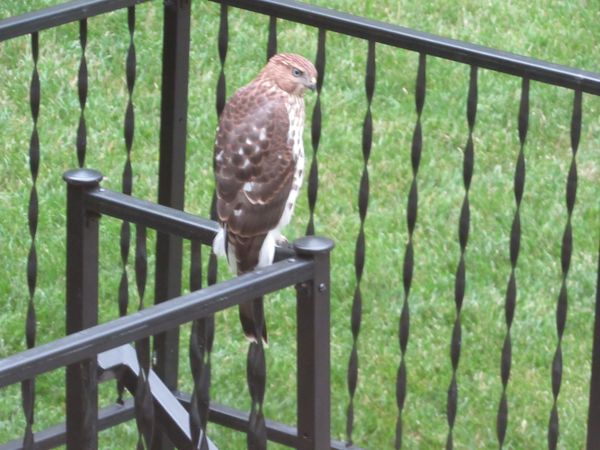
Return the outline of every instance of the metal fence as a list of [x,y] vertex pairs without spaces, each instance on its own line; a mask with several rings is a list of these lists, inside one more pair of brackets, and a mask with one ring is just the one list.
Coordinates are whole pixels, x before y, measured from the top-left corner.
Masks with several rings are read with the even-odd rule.
[[[226,97],[225,66],[229,41],[228,17],[231,6],[269,16],[267,55],[276,54],[278,18],[318,28],[316,64],[319,74],[311,131],[313,155],[308,180],[308,236],[315,233],[315,211],[319,186],[319,150],[322,117],[320,96],[326,72],[326,34],[332,31],[368,41],[365,84],[367,107],[362,130],[363,165],[358,197],[359,229],[354,250],[355,286],[351,310],[352,343],[347,368],[346,443],[331,441],[329,426],[329,360],[327,307],[328,286],[327,247],[323,241],[304,241],[297,244],[298,259],[182,297],[183,238],[192,240],[192,270],[200,281],[200,244],[209,244],[215,231],[214,224],[177,211],[184,207],[191,9],[191,0],[167,0],[164,5],[158,202],[162,207],[97,188],[98,177],[89,171],[73,172],[66,178],[69,185],[68,222],[70,236],[68,249],[67,331],[72,334],[56,342],[36,347],[37,226],[40,213],[37,188],[40,154],[37,126],[40,104],[40,82],[37,70],[40,31],[78,21],[81,54],[77,82],[80,112],[76,144],[79,167],[86,166],[87,137],[85,111],[88,91],[87,42],[87,18],[127,7],[130,38],[126,67],[128,99],[124,123],[126,158],[122,181],[123,194],[132,194],[131,153],[135,122],[132,95],[136,79],[135,16],[137,0],[78,0],[0,22],[0,41],[30,34],[33,65],[30,89],[32,129],[29,152],[31,183],[28,212],[31,241],[27,264],[29,296],[26,329],[27,352],[0,361],[0,386],[22,381],[23,410],[27,423],[23,439],[7,444],[3,448],[50,448],[66,442],[69,448],[97,448],[97,431],[136,417],[141,444],[163,449],[175,444],[182,448],[211,448],[203,433],[208,420],[248,432],[248,448],[263,448],[268,440],[299,448],[342,448],[353,445],[359,369],[359,343],[363,306],[362,283],[367,235],[364,228],[370,199],[369,167],[373,137],[372,103],[376,82],[376,47],[383,44],[419,53],[415,90],[416,119],[410,152],[412,179],[407,195],[407,237],[402,267],[403,296],[398,328],[399,362],[396,380],[396,413],[395,448],[401,448],[405,439],[403,417],[408,386],[406,357],[410,334],[410,296],[415,262],[413,240],[419,206],[418,176],[423,144],[421,121],[427,84],[426,71],[427,59],[434,56],[470,66],[467,106],[468,133],[464,148],[462,181],[465,190],[459,217],[459,252],[454,287],[455,312],[450,341],[451,379],[446,396],[447,448],[452,448],[459,393],[457,377],[461,353],[462,329],[461,317],[466,281],[465,255],[471,226],[469,194],[474,166],[474,131],[478,102],[478,75],[482,68],[514,76],[521,80],[518,131],[520,146],[514,174],[515,211],[510,233],[510,272],[505,292],[505,330],[500,369],[502,389],[497,413],[496,434],[499,447],[504,445],[509,415],[507,392],[511,373],[512,353],[511,333],[517,298],[516,271],[521,245],[521,205],[525,180],[524,148],[529,126],[530,80],[558,86],[574,91],[570,134],[572,157],[567,173],[566,196],[567,221],[564,227],[561,250],[562,283],[556,305],[557,340],[551,369],[552,403],[547,430],[548,448],[557,448],[560,428],[557,404],[562,383],[562,342],[569,301],[567,286],[572,251],[573,232],[571,221],[578,185],[576,157],[582,130],[582,94],[600,95],[600,75],[445,38],[289,0],[222,0],[218,42],[221,70],[217,86],[217,113],[222,112]],[[211,352],[214,329],[212,314],[254,296],[310,280],[309,289],[298,289],[298,352],[299,384],[297,429],[264,419],[262,409],[266,375],[262,347],[249,349],[247,380],[252,400],[250,414],[210,403]],[[123,318],[97,326],[97,213],[122,218],[120,245],[123,270],[119,292],[119,309]],[[36,375],[67,365],[67,424],[33,434]],[[137,289],[143,299],[147,273],[146,227],[157,229],[155,294],[156,305],[127,317],[128,293],[127,263],[131,242],[131,223],[135,223]],[[600,251],[587,436],[588,449],[600,447]],[[190,350],[194,392],[188,395],[178,393],[179,325],[194,320]],[[97,411],[97,380],[118,377],[121,394],[126,387],[134,393],[134,400]],[[216,259],[210,255],[207,280],[211,286],[216,283]],[[155,361],[150,364],[148,337],[154,336]],[[135,351],[126,344],[136,341]]]
[[[24,436],[23,447],[50,448],[66,443],[67,448],[98,448],[98,431],[131,418],[134,411],[140,435],[140,445],[151,448],[155,427],[178,448],[216,448],[204,434],[209,412],[209,369],[206,359],[212,343],[207,341],[206,331],[210,324],[208,317],[221,310],[287,286],[296,285],[298,293],[298,430],[266,422],[259,413],[245,417],[243,412],[212,405],[214,420],[227,426],[242,422],[245,428],[274,433],[273,440],[280,440],[296,448],[321,448],[329,443],[329,252],[334,244],[329,239],[310,237],[302,238],[294,243],[295,252],[267,269],[179,297],[117,320],[98,325],[98,291],[99,217],[108,215],[207,245],[211,244],[217,230],[215,223],[166,207],[100,188],[101,173],[88,169],[75,169],[64,174],[67,186],[67,337],[7,358],[0,362],[0,387],[21,381],[29,389],[35,377],[43,373],[66,366],[66,425],[35,436]],[[191,365],[196,385],[191,397],[186,400],[188,413],[174,394],[150,367],[148,338],[194,320],[194,330],[190,345]],[[98,381],[114,378],[134,394],[134,400],[123,407],[110,407],[98,412]],[[264,393],[265,372],[262,344],[252,344],[251,350],[259,356],[249,355],[249,374],[254,371],[255,380],[249,382],[256,391]],[[255,446],[264,446],[265,435],[257,435]],[[21,442],[6,446],[21,448]],[[135,341],[135,350],[128,344]]]

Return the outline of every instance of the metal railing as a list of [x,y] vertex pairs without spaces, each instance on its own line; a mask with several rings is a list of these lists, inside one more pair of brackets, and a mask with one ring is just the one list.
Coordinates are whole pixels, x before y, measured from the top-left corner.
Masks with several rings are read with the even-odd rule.
[[[448,426],[446,448],[453,448],[453,435],[458,406],[458,384],[456,375],[460,360],[462,335],[461,315],[466,283],[465,253],[470,232],[470,209],[469,194],[474,164],[474,142],[473,135],[478,103],[478,73],[482,68],[522,78],[518,128],[520,147],[514,177],[515,210],[510,235],[510,255],[511,269],[506,289],[505,307],[506,329],[501,355],[500,372],[502,391],[497,413],[496,431],[499,447],[503,447],[508,423],[508,405],[506,392],[510,375],[512,359],[511,329],[517,298],[515,270],[520,249],[521,233],[520,205],[523,194],[525,178],[525,162],[523,149],[529,126],[529,85],[531,80],[572,89],[574,94],[571,122],[571,144],[572,156],[567,178],[566,199],[568,218],[564,229],[561,252],[562,276],[561,290],[556,304],[557,342],[552,364],[552,388],[553,402],[548,424],[547,440],[549,449],[557,448],[559,432],[557,403],[563,372],[562,341],[566,320],[568,300],[566,283],[572,254],[572,232],[571,220],[577,189],[577,170],[576,159],[582,124],[582,93],[600,95],[600,74],[551,63],[470,43],[442,37],[293,0],[211,0],[221,4],[221,24],[218,41],[223,69],[228,41],[227,11],[230,6],[270,16],[267,55],[277,52],[277,18],[319,28],[316,65],[319,74],[317,99],[313,113],[312,132],[313,156],[308,183],[309,215],[308,235],[314,232],[314,214],[319,183],[317,158],[321,133],[321,112],[320,95],[325,75],[326,33],[335,32],[369,41],[365,78],[367,109],[363,123],[362,150],[364,162],[358,197],[360,228],[356,241],[355,260],[356,286],[352,302],[351,327],[353,342],[347,369],[349,400],[346,416],[346,440],[349,446],[353,444],[355,396],[358,383],[359,354],[357,345],[362,321],[363,298],[361,284],[365,260],[366,236],[364,227],[369,201],[369,162],[373,137],[371,103],[375,86],[376,64],[376,44],[383,44],[420,53],[414,92],[417,118],[413,134],[410,158],[413,176],[407,199],[407,219],[408,235],[403,264],[403,282],[404,294],[399,321],[400,362],[396,379],[397,418],[395,448],[401,448],[403,441],[403,416],[405,399],[408,391],[405,355],[409,340],[410,320],[409,294],[412,286],[414,264],[413,235],[417,220],[418,202],[418,173],[422,150],[421,117],[425,101],[426,83],[426,62],[429,57],[438,57],[471,66],[467,103],[468,135],[464,149],[463,166],[464,199],[460,210],[459,227],[460,255],[455,274],[455,318],[450,341],[452,376],[447,392],[446,415]],[[600,324],[597,320],[595,327],[595,338],[587,435],[587,448],[600,448],[600,416],[595,405],[598,400],[600,377],[597,367],[600,354]],[[224,104],[225,87],[222,69],[217,91],[218,104]]]
[[[40,105],[40,85],[37,65],[40,31],[79,21],[80,65],[77,79],[80,113],[76,147],[79,166],[85,166],[86,146],[85,111],[88,79],[86,54],[87,18],[127,7],[130,39],[126,70],[129,99],[125,114],[126,161],[123,171],[123,194],[131,194],[132,176],[129,156],[135,123],[131,101],[135,77],[135,6],[147,0],[77,0],[0,22],[0,41],[30,34],[33,65],[30,90],[30,106],[33,125],[29,151],[31,182],[28,219],[31,242],[27,265],[29,296],[26,329],[27,352],[0,362],[0,386],[22,381],[23,410],[27,421],[23,439],[1,448],[33,448],[34,443],[46,449],[68,442],[65,425],[34,434],[35,376],[54,367],[69,365],[71,398],[68,428],[87,434],[70,438],[72,447],[85,438],[92,448],[96,431],[136,417],[141,437],[161,450],[173,447],[170,441],[201,442],[207,419],[251,434],[293,447],[339,448],[354,445],[355,395],[359,382],[359,343],[363,303],[361,288],[367,234],[364,227],[369,204],[369,164],[373,139],[373,120],[370,107],[375,87],[377,46],[383,44],[419,53],[415,87],[416,120],[410,151],[412,178],[406,197],[407,240],[402,263],[402,297],[398,329],[399,361],[396,379],[396,448],[401,448],[406,434],[402,423],[408,390],[406,356],[410,334],[410,294],[413,283],[414,257],[413,238],[419,207],[419,172],[423,143],[421,122],[427,86],[427,60],[434,56],[470,66],[467,106],[468,134],[465,138],[462,179],[464,190],[459,222],[459,253],[456,265],[453,326],[449,344],[452,373],[446,401],[447,447],[453,446],[453,431],[458,409],[458,385],[456,374],[460,362],[462,329],[461,316],[466,280],[465,254],[470,234],[470,189],[474,163],[473,132],[478,106],[478,75],[483,68],[518,77],[521,81],[518,127],[520,147],[514,174],[515,209],[510,232],[510,268],[504,305],[506,326],[501,353],[500,376],[502,387],[497,413],[496,432],[499,447],[504,445],[509,415],[507,396],[512,362],[511,329],[516,306],[516,270],[521,244],[520,207],[525,181],[524,146],[529,127],[530,80],[573,90],[573,108],[571,120],[571,162],[567,173],[566,200],[568,218],[561,243],[561,292],[556,303],[558,336],[552,366],[552,403],[547,434],[549,448],[557,448],[559,432],[557,404],[562,378],[562,339],[569,301],[566,286],[572,252],[572,214],[578,185],[576,159],[582,123],[582,94],[600,95],[600,74],[567,67],[290,0],[213,0],[221,4],[218,44],[221,71],[216,91],[218,114],[223,110],[226,94],[224,71],[229,40],[228,8],[240,8],[269,16],[267,55],[277,52],[277,19],[285,19],[319,29],[315,64],[319,73],[316,104],[313,111],[311,129],[313,155],[308,180],[308,235],[315,233],[314,219],[319,187],[318,153],[321,134],[321,92],[325,75],[327,33],[336,32],[369,42],[365,79],[367,104],[362,135],[362,173],[358,191],[359,228],[354,258],[356,282],[351,311],[352,347],[347,366],[349,402],[346,412],[346,442],[316,443],[301,439],[306,428],[317,434],[318,427],[329,422],[307,414],[298,429],[210,403],[210,355],[214,330],[212,313],[246,297],[241,286],[262,293],[295,283],[309,273],[315,262],[299,259],[182,297],[182,239],[192,239],[192,270],[196,275],[202,270],[198,262],[201,243],[210,243],[216,224],[183,213],[185,175],[191,0],[165,0],[164,12],[158,200],[165,208],[117,193],[94,188],[88,191],[71,179],[70,189],[89,210],[123,219],[120,239],[123,273],[118,306],[123,316],[127,310],[127,257],[131,244],[129,222],[143,224],[136,227],[136,274],[145,277],[145,228],[157,228],[155,297],[158,304],[110,324],[96,325],[93,303],[69,308],[71,335],[56,343],[36,347],[36,304],[38,195],[36,186],[40,157],[37,123]],[[599,253],[587,444],[590,449],[600,446],[600,257]],[[104,378],[138,372],[142,368],[142,388],[127,375],[120,382],[121,387],[135,391],[136,399],[93,412],[95,373]],[[179,336],[177,325],[194,320],[191,347],[194,376],[194,393],[178,394]],[[134,405],[151,402],[159,412],[160,400],[154,387],[190,410],[187,435],[178,418],[162,416],[158,422],[174,425],[164,433],[155,433],[153,414]],[[79,260],[71,259],[70,277],[92,277],[73,281],[93,288],[96,282],[92,268],[85,266],[95,259],[94,249],[84,245],[75,247]],[[172,319],[168,326],[159,326],[153,330],[135,327],[162,314]],[[316,331],[307,326],[301,332],[312,333],[301,359],[314,357]],[[208,285],[216,283],[216,259],[210,255]],[[264,389],[264,377],[249,375],[250,389]],[[155,363],[150,368],[148,336],[160,333],[154,340]],[[80,233],[83,229],[82,203],[70,224],[79,223]],[[254,352],[251,363],[259,370],[261,355]],[[232,297],[226,300],[218,296],[219,289],[228,289]],[[173,305],[180,305],[187,317],[171,311]],[[111,338],[116,323],[124,334]],[[120,347],[136,340],[135,359],[131,347]],[[317,320],[314,311],[306,311],[306,318]],[[319,398],[328,399],[328,393],[319,391]],[[319,440],[329,433],[320,428]],[[199,307],[192,312],[187,301]],[[97,335],[116,340],[97,340]],[[323,382],[310,389],[323,389]],[[93,357],[102,353],[101,363]]]
[[[192,399],[182,396],[181,402],[149,366],[140,344],[146,339],[184,324],[203,319],[217,312],[271,292],[295,285],[297,289],[297,319],[298,417],[297,428],[269,422],[265,428],[270,439],[301,449],[323,448],[330,444],[329,366],[329,253],[334,244],[326,238],[306,237],[295,241],[292,251],[280,253],[274,265],[164,302],[110,322],[98,325],[98,286],[99,218],[108,215],[207,245],[211,244],[217,230],[217,224],[170,208],[104,189],[99,186],[101,173],[87,169],[77,169],[64,174],[67,185],[67,336],[52,342],[0,360],[0,387],[24,381],[62,367],[66,367],[66,424],[48,432],[34,435],[35,448],[49,448],[65,443],[69,449],[98,448],[97,431],[132,418],[132,408],[147,447],[151,447],[154,426],[159,427],[178,448],[216,448],[205,436],[200,422],[191,420],[181,403],[191,408]],[[98,381],[116,378],[134,394],[134,402],[98,410]],[[200,414],[211,415],[211,419],[225,426],[248,426],[248,417],[241,411],[206,403]],[[2,448],[22,448],[19,441],[7,445]],[[196,377],[203,376],[192,369]],[[136,341],[135,351],[130,345]]]

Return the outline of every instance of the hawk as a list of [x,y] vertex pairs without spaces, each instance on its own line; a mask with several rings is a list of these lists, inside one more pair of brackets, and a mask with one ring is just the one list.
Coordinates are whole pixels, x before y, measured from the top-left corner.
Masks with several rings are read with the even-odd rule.
[[[312,63],[300,55],[281,53],[273,56],[253,81],[240,89],[227,101],[218,124],[214,149],[214,166],[216,185],[218,219],[221,227],[213,242],[213,250],[217,255],[226,256],[232,273],[239,275],[272,264],[276,244],[285,241],[280,231],[290,222],[303,178],[304,162],[303,132],[305,117],[304,94],[307,89],[316,90],[317,71]],[[258,324],[262,324],[262,341],[267,344],[267,331],[263,313],[262,297],[238,306],[243,332],[249,340],[257,342]]]

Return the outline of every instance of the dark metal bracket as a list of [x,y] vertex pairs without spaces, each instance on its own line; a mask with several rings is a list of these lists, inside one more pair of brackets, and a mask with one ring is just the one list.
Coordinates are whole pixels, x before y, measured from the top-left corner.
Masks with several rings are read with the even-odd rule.
[[[152,369],[148,374],[148,381],[154,402],[155,411],[158,420],[156,422],[178,449],[192,448],[192,443],[188,412]],[[97,358],[99,377],[99,381],[105,381],[117,377],[131,393],[135,393],[139,378],[140,368],[135,349],[130,345],[124,345],[99,354]],[[219,450],[209,438],[208,440],[208,450]]]

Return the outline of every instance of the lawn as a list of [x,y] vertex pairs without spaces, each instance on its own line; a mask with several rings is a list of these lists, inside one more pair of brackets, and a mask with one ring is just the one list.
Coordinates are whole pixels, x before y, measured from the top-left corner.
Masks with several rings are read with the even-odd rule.
[[[408,392],[404,412],[404,449],[442,448],[447,435],[446,398],[451,376],[450,341],[455,318],[454,283],[460,252],[457,230],[464,193],[462,166],[467,133],[466,105],[469,71],[467,66],[432,57],[427,59],[426,99],[422,115],[423,149],[417,180],[419,191],[418,218],[413,238],[415,267],[409,302],[411,323],[406,357]],[[377,81],[372,106],[374,137],[368,168],[371,186],[366,223],[366,263],[361,286],[363,302],[354,439],[364,449],[393,449],[396,418],[395,380],[399,362],[398,323],[403,300],[402,271],[407,238],[406,205],[412,177],[410,151],[415,120],[415,83],[418,54],[377,44]],[[454,432],[455,448],[497,448],[496,417],[501,392],[500,354],[506,330],[504,304],[510,267],[509,239],[515,208],[513,178],[519,147],[517,124],[521,79],[480,69],[477,117],[473,136],[475,163],[470,191],[471,225],[466,255],[466,289],[462,312],[462,352],[457,374],[458,411]],[[570,126],[573,91],[531,82],[529,131],[524,151],[527,175],[520,211],[522,235],[517,271],[517,306],[511,332],[513,363],[508,389],[509,420],[505,448],[546,448],[547,423],[552,405],[551,364],[557,343],[556,305],[561,283],[561,240],[568,216],[565,201],[566,177],[571,163]],[[346,375],[351,345],[350,313],[355,286],[354,251],[359,228],[358,191],[363,168],[361,127],[367,106],[364,84],[367,42],[328,32],[325,80],[321,96],[323,123],[318,155],[320,184],[316,212],[316,231],[337,240],[332,259],[332,408],[334,438],[344,439],[348,397]],[[382,1],[315,0],[311,3],[600,73],[600,11],[597,0],[555,1]],[[77,23],[40,33],[39,69],[42,96],[39,120],[41,159],[37,186],[41,211],[36,236],[38,275],[34,298],[37,315],[37,345],[64,335],[64,186],[60,174],[77,165],[75,138],[80,114],[77,84],[80,51]],[[28,298],[26,264],[31,238],[26,227],[31,179],[27,152],[32,125],[29,98],[32,62],[28,36],[0,43],[0,62],[4,72],[0,92],[0,208],[1,266],[5,268],[0,280],[0,358],[25,349],[24,327]],[[584,94],[581,141],[577,155],[578,189],[573,217],[573,253],[568,280],[568,317],[562,344],[564,369],[558,405],[561,449],[583,448],[585,443],[595,287],[600,230],[600,98]],[[126,154],[122,131],[127,95],[124,67],[129,40],[125,10],[88,20],[89,93],[85,113],[88,129],[86,165],[105,173],[104,186],[119,191]],[[207,217],[213,187],[211,155],[216,123],[215,89],[220,68],[217,50],[219,4],[197,0],[193,4],[185,210]],[[162,27],[162,1],[138,5],[135,38],[138,65],[134,97],[136,120],[132,158],[135,196],[155,201],[157,183]],[[293,424],[295,413],[294,291],[289,289],[266,300],[270,338],[265,414],[272,419]],[[216,401],[240,408],[250,407],[245,381],[246,345],[234,309],[218,315],[213,357],[212,396]],[[229,16],[229,48],[225,70],[229,95],[252,78],[265,62],[268,18],[233,9]],[[122,270],[118,241],[120,222],[106,218],[101,224],[101,321],[118,317],[117,291]],[[40,377],[37,384],[36,431],[63,420],[63,370]],[[0,443],[20,436],[25,424],[18,385],[0,391]],[[278,50],[316,56],[317,30],[281,20],[278,29]],[[101,434],[101,449],[134,448],[137,433],[134,421]],[[245,437],[210,424],[209,434],[222,449],[244,449]],[[53,0],[0,3],[0,19],[60,2]],[[287,238],[301,237],[309,220],[305,187]],[[187,349],[190,327],[184,327],[181,340],[181,389],[191,391]],[[153,302],[155,234],[148,233],[149,269],[145,305]],[[131,248],[129,257],[130,311],[138,309]],[[104,405],[116,398],[114,384],[103,384],[101,394]],[[310,127],[305,132],[306,153],[311,157]],[[309,121],[316,96],[307,96]]]

